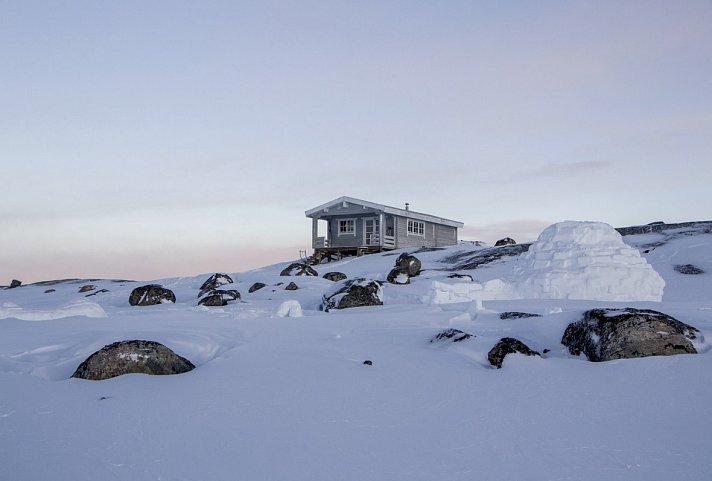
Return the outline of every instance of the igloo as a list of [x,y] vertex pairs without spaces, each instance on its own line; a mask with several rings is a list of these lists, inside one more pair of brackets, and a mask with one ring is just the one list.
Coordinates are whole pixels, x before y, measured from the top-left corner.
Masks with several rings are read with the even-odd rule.
[[625,244],[620,234],[610,225],[600,222],[581,222],[567,221],[552,225],[545,229],[528,251],[521,255],[513,272],[512,286],[516,297],[524,298],[598,300],[607,301],[661,301],[665,284],[661,277],[635,249]]

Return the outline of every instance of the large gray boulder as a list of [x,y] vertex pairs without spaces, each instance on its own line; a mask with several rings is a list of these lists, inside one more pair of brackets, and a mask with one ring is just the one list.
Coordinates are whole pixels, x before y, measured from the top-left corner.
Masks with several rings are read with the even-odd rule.
[[402,253],[397,259],[394,268],[389,273],[386,278],[387,282],[394,284],[410,284],[410,278],[420,274],[421,266],[421,261],[416,257],[407,253]]
[[378,306],[383,304],[383,299],[382,282],[378,281],[361,278],[355,278],[337,282],[323,294],[322,299],[321,309],[326,312],[332,309],[342,309],[355,307],[372,306]]
[[680,354],[693,354],[697,352],[692,342],[697,336],[698,330],[658,311],[643,309],[627,308],[623,309],[595,309],[584,312],[582,319],[569,325],[565,331],[561,343],[567,347],[572,355],[585,354],[588,359],[594,362],[652,356],[662,356]]
[[16,279],[13,279],[9,287],[11,289],[19,287],[22,285],[22,282]]
[[266,284],[260,282],[256,282],[248,289],[248,293],[252,293],[265,287],[266,287]]
[[306,264],[302,263],[292,263],[286,268],[281,271],[280,276],[318,276],[318,273],[310,266]]
[[531,349],[524,343],[517,339],[509,337],[504,337],[488,352],[488,361],[490,364],[498,369],[502,367],[504,359],[507,355],[517,353],[529,356],[540,356],[540,353]]
[[150,284],[136,288],[130,293],[129,304],[132,306],[148,306],[170,302],[175,303],[176,299],[174,293],[170,290],[156,284]]
[[184,373],[192,370],[196,367],[188,360],[176,354],[164,345],[154,341],[132,340],[118,342],[108,345],[93,354],[80,364],[71,377],[90,380],[103,380],[130,373],[139,373],[153,375],[167,375]]
[[201,285],[198,297],[201,297],[207,293],[214,290],[223,285],[229,284],[233,284],[233,280],[228,274],[220,273],[216,273],[212,275]]

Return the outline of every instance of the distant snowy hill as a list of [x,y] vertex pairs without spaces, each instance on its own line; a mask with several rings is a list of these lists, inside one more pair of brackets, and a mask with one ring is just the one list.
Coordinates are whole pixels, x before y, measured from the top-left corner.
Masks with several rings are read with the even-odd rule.
[[[319,276],[279,276],[290,262],[226,276],[234,280],[217,288],[238,291],[241,297],[220,307],[198,306],[198,291],[211,274],[152,281],[175,293],[176,302],[143,307],[128,305],[132,290],[147,283],[106,280],[64,280],[0,290],[0,480],[288,480],[292,481],[437,480],[712,480],[712,354],[712,222],[620,228],[623,238],[598,223],[562,223],[544,232],[536,244],[493,247],[462,244],[446,248],[387,252],[313,266]],[[592,308],[636,308],[660,311],[699,330],[693,344],[698,354],[638,358],[596,363],[572,354],[561,342],[566,327]],[[198,366],[189,373],[171,376],[124,375],[100,382],[69,378],[80,363],[103,346],[129,338],[160,342]],[[322,296],[336,285],[322,275],[336,271],[350,278],[385,280],[403,251],[418,257],[423,271],[404,285],[383,283],[381,306],[321,311]],[[515,338],[542,356],[508,355],[499,370],[488,362],[488,354],[501,338]],[[450,328],[472,335],[439,336]],[[293,281],[297,290],[285,289]]]

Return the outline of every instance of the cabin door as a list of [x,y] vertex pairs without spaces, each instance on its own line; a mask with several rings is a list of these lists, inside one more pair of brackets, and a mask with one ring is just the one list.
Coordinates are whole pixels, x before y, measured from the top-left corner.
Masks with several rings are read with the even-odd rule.
[[366,246],[376,246],[380,245],[380,237],[379,220],[376,218],[371,218],[369,219],[364,219],[364,235],[365,237],[364,242]]

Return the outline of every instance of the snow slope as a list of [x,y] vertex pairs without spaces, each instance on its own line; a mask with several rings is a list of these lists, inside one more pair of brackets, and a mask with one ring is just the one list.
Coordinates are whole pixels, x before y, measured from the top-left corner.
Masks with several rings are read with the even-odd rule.
[[[195,277],[155,280],[176,293],[177,303],[141,308],[127,305],[130,291],[143,283],[102,280],[90,282],[106,292],[87,297],[78,289],[90,281],[67,281],[50,286],[34,285],[0,291],[0,479],[5,480],[353,480],[695,480],[712,480],[712,357],[708,340],[712,339],[712,234],[700,230],[684,235],[644,234],[624,237],[666,282],[662,302],[626,302],[540,298],[477,300],[472,287],[510,278],[521,259],[512,255],[461,273],[474,279],[449,279],[455,261],[489,251],[470,244],[416,254],[425,270],[407,286],[384,285],[384,306],[320,313],[321,294],[334,284],[319,277],[279,277],[286,263],[244,273],[230,273],[243,299],[222,308],[196,307],[199,287],[211,273]],[[571,356],[560,343],[565,327],[588,308],[625,306],[658,309],[700,329],[699,354],[593,363]],[[82,360],[108,343],[133,338],[159,341],[193,362],[198,369],[176,376],[127,375],[104,381],[68,379]],[[353,277],[384,279],[395,262],[397,252],[347,259],[316,267],[320,275],[336,270]],[[510,355],[498,371],[487,364],[487,352],[502,336],[516,337],[537,351],[550,350],[543,358]],[[428,342],[441,330],[453,327],[476,336],[463,342]],[[673,266],[690,262],[706,272],[699,275],[681,275]],[[500,320],[503,311],[525,311],[542,317]],[[247,289],[257,280],[269,286],[250,294]],[[292,279],[300,286],[298,291],[283,290]]]

